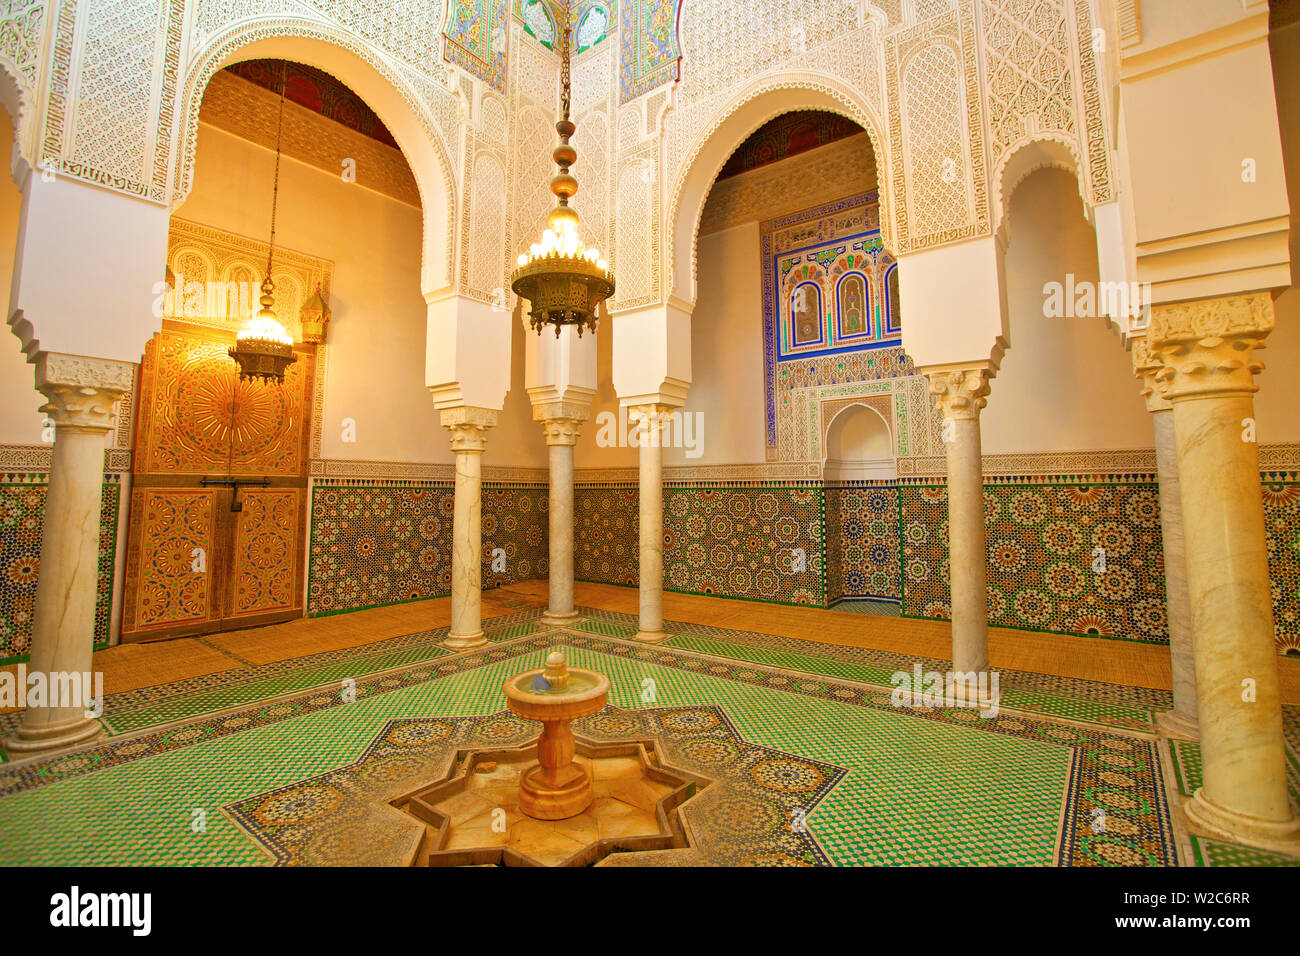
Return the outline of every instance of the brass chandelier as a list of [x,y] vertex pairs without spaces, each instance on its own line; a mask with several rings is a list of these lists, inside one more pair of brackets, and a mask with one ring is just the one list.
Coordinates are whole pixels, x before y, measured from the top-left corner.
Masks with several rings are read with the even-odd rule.
[[238,364],[240,379],[257,379],[279,383],[283,381],[286,368],[297,360],[293,350],[293,340],[278,319],[274,310],[274,286],[272,274],[281,154],[281,146],[287,66],[287,62],[282,64],[279,116],[277,130],[276,157],[268,259],[265,277],[261,284],[260,311],[236,333],[236,345],[229,350],[229,355]]
[[586,249],[578,234],[578,214],[567,202],[578,191],[578,181],[568,170],[577,160],[577,151],[569,141],[576,128],[570,117],[570,17],[567,3],[561,54],[561,115],[555,126],[560,140],[552,155],[560,170],[550,181],[550,189],[558,198],[557,206],[549,212],[541,243],[532,244],[528,253],[521,254],[511,278],[511,288],[520,297],[529,300],[530,325],[539,333],[546,324],[554,325],[557,338],[565,325],[575,325],[580,337],[585,327],[596,332],[598,307],[615,289],[614,276],[595,248]]

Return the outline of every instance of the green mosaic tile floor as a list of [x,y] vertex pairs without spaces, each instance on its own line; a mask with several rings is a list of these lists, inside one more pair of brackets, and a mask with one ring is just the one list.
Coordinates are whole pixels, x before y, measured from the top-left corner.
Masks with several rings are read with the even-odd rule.
[[[549,646],[563,642],[574,665],[595,667],[611,677],[610,714],[628,713],[661,730],[664,708],[713,707],[748,744],[842,770],[806,816],[816,853],[789,849],[799,861],[838,864],[1172,864],[1174,847],[1155,743],[1143,736],[1160,693],[1015,673],[1003,679],[1004,706],[1020,712],[987,722],[961,709],[902,710],[889,706],[890,675],[910,657],[670,622],[673,639],[658,647],[636,644],[634,617],[596,610],[569,630],[538,629],[535,608],[485,622],[490,644],[476,653],[453,654],[439,645],[445,629],[109,697],[107,741],[71,756],[0,766],[0,863],[153,863],[262,865],[274,858],[232,815],[234,804],[353,764],[369,752],[382,728],[394,721],[457,717],[477,722],[500,720],[504,677],[539,665]],[[757,804],[716,791],[690,810],[709,841],[701,851],[719,862],[772,861],[767,849],[796,846],[769,826],[763,853],[743,854]],[[1269,856],[1219,841],[1193,838],[1190,863],[1198,865],[1270,865]],[[1199,748],[1179,742],[1171,750],[1175,775],[1168,789],[1187,794],[1199,784]],[[357,699],[341,701],[337,684],[348,676],[356,681]],[[1100,809],[1114,825],[1103,834],[1088,827]],[[1299,722],[1288,707],[1287,739]]]
[[[888,688],[892,687],[891,678],[899,669],[897,664],[876,664],[841,660],[826,656],[788,651],[775,651],[681,632],[668,639],[666,645],[695,651],[699,653],[860,681]],[[1153,717],[1150,709],[1114,702],[1092,700],[1019,688],[1013,685],[1002,684],[1002,707],[1014,710],[1131,729],[1150,730]]]
[[[1077,803],[1079,754],[1107,745],[1137,754],[1150,745],[1135,738],[1105,737],[1044,725],[1058,740],[1014,720],[996,731],[936,713],[900,713],[878,694],[808,679],[787,690],[788,671],[722,667],[685,650],[646,648],[596,637],[553,633],[446,658],[406,675],[387,675],[358,681],[359,698],[349,704],[328,693],[303,694],[275,704],[193,721],[154,735],[125,735],[78,755],[0,770],[0,863],[88,863],[258,864],[270,858],[221,808],[254,794],[294,783],[354,762],[386,724],[395,719],[496,714],[502,709],[505,677],[540,665],[550,647],[563,641],[572,664],[597,668],[611,677],[610,705],[636,713],[706,703],[721,710],[748,742],[843,768],[848,772],[808,816],[808,827],[831,864],[992,863],[1050,864],[1061,859],[1058,845],[1069,836]],[[1136,772],[1150,771],[1151,760],[1119,758]],[[989,766],[997,767],[997,787],[988,786]]]

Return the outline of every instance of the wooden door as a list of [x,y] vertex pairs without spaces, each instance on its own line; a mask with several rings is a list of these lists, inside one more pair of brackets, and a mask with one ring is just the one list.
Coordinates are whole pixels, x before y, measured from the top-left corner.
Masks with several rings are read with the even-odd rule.
[[231,333],[167,320],[146,349],[140,370],[122,624],[123,641],[206,633],[301,617],[306,492],[314,376],[315,346],[301,345],[281,384],[241,381],[227,350],[234,343]]

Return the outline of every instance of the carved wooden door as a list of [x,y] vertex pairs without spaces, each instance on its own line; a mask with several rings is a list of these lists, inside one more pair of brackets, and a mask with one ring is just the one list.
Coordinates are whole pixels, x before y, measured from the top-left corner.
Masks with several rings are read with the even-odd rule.
[[316,347],[301,344],[282,384],[240,380],[228,351],[234,336],[227,332],[167,321],[147,346],[140,370],[122,621],[123,641],[200,634],[301,617],[306,492]]

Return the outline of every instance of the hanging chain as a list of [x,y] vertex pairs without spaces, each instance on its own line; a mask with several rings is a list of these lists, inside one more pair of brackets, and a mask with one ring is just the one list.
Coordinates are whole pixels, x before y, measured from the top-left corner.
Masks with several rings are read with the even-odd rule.
[[282,73],[280,87],[280,94],[279,113],[277,125],[276,150],[276,157],[273,187],[273,197],[266,277],[269,283],[271,279],[276,229],[276,217],[278,205],[278,195],[285,96],[285,90],[287,83],[287,61],[282,61]]
[[571,101],[570,92],[570,46],[571,20],[570,3],[566,2],[564,6],[564,32],[561,51],[562,116],[565,120],[569,118]]

